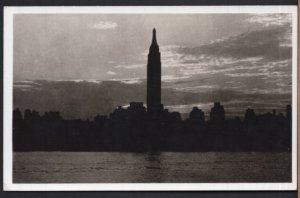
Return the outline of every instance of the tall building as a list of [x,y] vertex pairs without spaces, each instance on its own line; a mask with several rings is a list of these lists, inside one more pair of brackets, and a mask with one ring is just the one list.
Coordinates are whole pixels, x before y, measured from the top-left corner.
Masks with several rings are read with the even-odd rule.
[[161,99],[161,64],[159,48],[156,38],[156,31],[154,27],[153,32],[152,42],[149,51],[148,57],[147,72],[147,112],[151,115],[155,116],[159,114],[162,110]]

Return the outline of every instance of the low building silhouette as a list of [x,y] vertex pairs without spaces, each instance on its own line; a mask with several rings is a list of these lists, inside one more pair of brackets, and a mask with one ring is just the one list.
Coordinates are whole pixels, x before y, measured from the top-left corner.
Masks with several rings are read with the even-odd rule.
[[142,102],[131,102],[127,108],[119,107],[112,112],[109,117],[102,115],[96,115],[92,121],[79,119],[71,120],[64,120],[61,116],[59,112],[47,112],[41,116],[37,111],[25,109],[24,114],[19,109],[15,109],[13,113],[13,139],[14,151],[48,151],[52,150],[59,151],[135,151],[133,152],[147,151],[151,152],[158,151],[269,151],[291,151],[291,106],[287,105],[287,111],[285,115],[281,113],[268,113],[256,115],[253,109],[247,109],[243,120],[238,117],[229,119],[225,119],[225,113],[224,108],[219,102],[215,102],[209,116],[214,120],[205,120],[204,112],[196,107],[191,110],[189,118],[183,121],[179,112],[169,112],[166,108],[162,113],[160,117],[153,123],[152,114],[148,114]]
[[204,112],[200,109],[197,108],[199,107],[193,107],[192,111],[190,112],[189,117],[190,121],[195,122],[204,123],[205,121],[205,117]]
[[213,107],[211,108],[210,117],[211,122],[217,123],[221,124],[224,123],[225,119],[225,113],[224,109],[222,105],[220,105],[220,102],[215,102]]

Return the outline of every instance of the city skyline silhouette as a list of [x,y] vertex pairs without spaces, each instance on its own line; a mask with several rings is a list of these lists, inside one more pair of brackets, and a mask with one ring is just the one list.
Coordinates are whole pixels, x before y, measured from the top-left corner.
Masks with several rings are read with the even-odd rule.
[[15,109],[13,115],[13,124],[14,150],[19,151],[51,150],[74,151],[133,151],[137,152],[172,151],[291,151],[291,106],[287,103],[285,116],[275,110],[271,113],[256,115],[253,109],[246,109],[245,115],[243,120],[237,116],[230,119],[226,119],[224,107],[218,102],[214,102],[214,106],[211,109],[209,119],[207,120],[202,110],[195,106],[191,111],[188,119],[182,119],[180,112],[171,112],[162,105],[161,100],[161,64],[159,48],[156,38],[156,29],[152,30],[152,42],[149,49],[147,69],[147,109],[141,101],[132,101],[126,109],[119,105],[109,116],[103,115],[99,115],[95,116],[93,121],[80,119],[68,120],[64,120],[60,112],[50,111],[41,116],[37,111],[26,109],[23,114],[19,109]]

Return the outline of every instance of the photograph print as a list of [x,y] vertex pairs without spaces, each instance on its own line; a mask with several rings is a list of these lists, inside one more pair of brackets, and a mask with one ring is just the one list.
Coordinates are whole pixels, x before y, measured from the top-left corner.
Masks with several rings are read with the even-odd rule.
[[4,190],[296,190],[296,171],[297,47],[297,6],[287,6],[175,7],[82,7],[4,7],[4,28]]

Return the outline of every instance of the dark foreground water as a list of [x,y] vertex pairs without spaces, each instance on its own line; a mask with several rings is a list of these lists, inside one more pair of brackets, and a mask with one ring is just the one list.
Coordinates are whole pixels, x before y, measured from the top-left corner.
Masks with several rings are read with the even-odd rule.
[[13,179],[15,183],[67,183],[71,182],[78,183],[102,183],[125,182],[129,183],[136,182],[177,182],[181,183],[188,182],[204,183],[211,182],[291,182],[291,153],[233,153],[229,152],[219,153],[215,152],[193,153],[168,152],[156,153],[140,153],[96,152],[18,152],[14,153],[13,172]]

